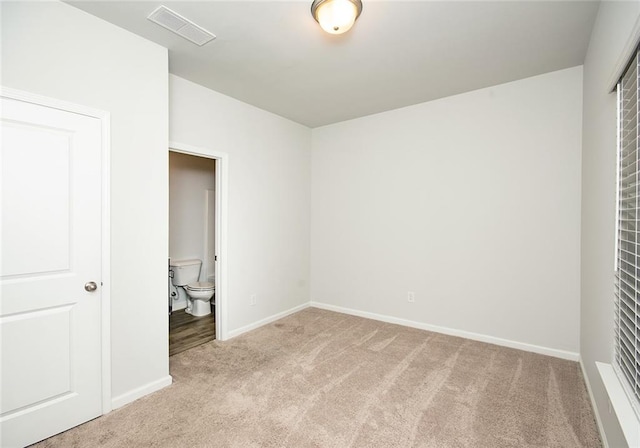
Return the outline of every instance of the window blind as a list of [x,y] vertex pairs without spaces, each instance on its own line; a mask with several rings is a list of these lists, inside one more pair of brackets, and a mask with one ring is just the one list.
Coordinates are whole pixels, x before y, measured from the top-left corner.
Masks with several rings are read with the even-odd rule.
[[615,295],[615,323],[614,368],[620,377],[630,397],[635,411],[640,415],[640,215],[640,169],[638,125],[638,50],[633,59],[620,80],[617,87],[618,109],[618,196],[616,276]]

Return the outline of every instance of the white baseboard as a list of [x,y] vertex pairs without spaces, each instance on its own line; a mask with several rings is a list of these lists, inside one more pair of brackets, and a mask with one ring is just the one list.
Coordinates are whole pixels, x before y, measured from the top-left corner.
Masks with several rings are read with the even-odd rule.
[[469,339],[488,343],[550,356],[573,361],[578,361],[580,357],[578,353],[529,344],[500,338],[466,331],[439,326],[373,313],[312,301],[309,306],[318,308],[352,315],[400,325]]
[[603,424],[598,410],[589,379],[587,375],[585,367],[581,357],[580,356],[579,362],[584,380],[585,382],[592,407],[595,417],[598,429],[604,448],[609,448],[609,446]]
[[270,323],[297,312],[307,308],[311,305],[308,302],[292,308],[265,318],[253,323],[228,332],[227,335],[227,340]]
[[159,390],[172,384],[172,377],[168,374],[167,376],[142,386],[113,398],[112,401],[112,409],[116,409],[132,402],[144,396]]

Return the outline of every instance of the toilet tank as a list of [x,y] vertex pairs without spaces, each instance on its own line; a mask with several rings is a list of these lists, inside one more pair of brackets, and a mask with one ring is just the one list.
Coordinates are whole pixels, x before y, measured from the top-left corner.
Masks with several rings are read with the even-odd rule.
[[184,286],[190,283],[197,282],[199,279],[200,270],[202,261],[197,259],[191,259],[187,260],[171,260],[170,266],[173,273],[173,286]]

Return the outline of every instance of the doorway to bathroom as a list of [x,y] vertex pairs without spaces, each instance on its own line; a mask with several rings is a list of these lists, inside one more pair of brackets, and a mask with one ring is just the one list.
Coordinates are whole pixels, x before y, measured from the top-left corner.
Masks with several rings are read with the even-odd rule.
[[215,339],[226,340],[226,291],[225,287],[226,233],[225,225],[226,209],[226,188],[227,154],[172,142],[169,149],[169,276],[168,284],[169,324],[169,357]]

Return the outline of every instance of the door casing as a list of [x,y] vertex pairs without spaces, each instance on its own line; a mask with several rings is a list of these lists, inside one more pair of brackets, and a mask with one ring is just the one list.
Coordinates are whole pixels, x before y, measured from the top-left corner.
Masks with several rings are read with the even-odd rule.
[[190,155],[212,159],[216,160],[215,177],[216,190],[215,197],[215,244],[217,260],[215,267],[216,290],[215,295],[216,305],[215,309],[216,339],[221,341],[228,340],[227,321],[227,213],[228,173],[229,155],[224,152],[201,147],[197,147],[177,142],[169,141],[169,151],[177,152]]

